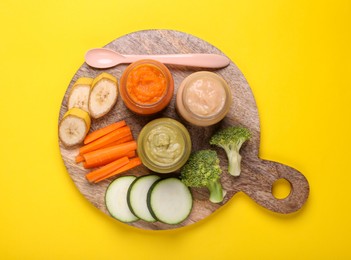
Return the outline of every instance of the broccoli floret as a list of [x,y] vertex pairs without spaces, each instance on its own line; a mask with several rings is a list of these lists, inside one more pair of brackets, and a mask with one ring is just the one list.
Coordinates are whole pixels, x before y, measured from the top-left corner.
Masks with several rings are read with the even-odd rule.
[[210,197],[209,200],[214,203],[222,202],[225,195],[220,180],[220,175],[222,171],[219,165],[219,159],[217,155],[216,151],[210,150],[201,150],[195,152],[191,154],[187,162],[181,170],[181,179],[184,184],[189,187],[207,187],[210,193]]
[[228,173],[234,176],[239,176],[241,171],[241,155],[238,153],[241,147],[244,142],[251,138],[251,133],[247,128],[241,127],[237,127],[231,126],[233,127],[228,127],[216,133],[211,137],[210,142],[211,145],[215,145],[224,149],[227,155],[228,159]]

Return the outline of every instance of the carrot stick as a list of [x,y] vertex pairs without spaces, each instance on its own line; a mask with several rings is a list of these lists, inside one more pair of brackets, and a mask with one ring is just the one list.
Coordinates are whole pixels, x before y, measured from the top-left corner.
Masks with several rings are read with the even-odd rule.
[[[108,163],[102,163],[98,162],[89,164],[85,161],[83,161],[83,166],[86,170],[87,169],[103,166],[107,164]],[[124,155],[123,155],[120,157],[119,157],[115,159],[120,159],[121,157],[125,157],[132,158],[136,156],[136,152],[137,151],[133,150],[129,152]]]
[[105,165],[105,166],[99,168],[99,169],[89,172],[86,176],[87,180],[91,183],[100,178],[102,178],[107,175],[117,170],[125,165],[129,162],[129,158],[125,156],[110,163]]
[[85,161],[84,160],[84,159],[83,155],[78,154],[75,159],[75,162],[78,163]]
[[137,149],[137,144],[135,140],[132,141],[128,142],[109,147],[104,148],[100,149],[84,154],[83,155],[84,158],[87,165],[99,165],[106,164],[116,159],[124,156],[129,152]]
[[[131,135],[130,135],[123,137],[116,141],[106,145],[100,148],[104,148],[113,146],[123,143],[128,142],[133,140],[133,136]],[[85,160],[83,155],[82,154],[78,154],[75,159],[76,164],[77,163],[84,162]],[[133,157],[134,155],[133,156],[129,156],[129,157]],[[135,155],[135,152],[134,153]]]
[[79,154],[83,154],[96,150],[105,146],[122,138],[126,136],[131,135],[131,130],[129,126],[124,126],[109,133],[94,141],[83,146],[79,149]]
[[103,177],[99,178],[94,181],[94,183],[97,183],[103,180],[116,175],[122,173],[140,165],[141,163],[141,161],[139,157],[136,157],[131,159],[130,158],[129,163],[128,163],[120,168],[114,171],[109,174],[108,174]]
[[87,144],[113,131],[126,125],[126,122],[123,120],[111,124],[99,129],[92,132],[86,136],[84,140],[84,144]]
[[132,135],[128,135],[128,136],[123,137],[116,141],[105,146],[103,146],[105,147],[103,148],[112,146],[117,145],[123,143],[128,142],[133,140],[133,136]]

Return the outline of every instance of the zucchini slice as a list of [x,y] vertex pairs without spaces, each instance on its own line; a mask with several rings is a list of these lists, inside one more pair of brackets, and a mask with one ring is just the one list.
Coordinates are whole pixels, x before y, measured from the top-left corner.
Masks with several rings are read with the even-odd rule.
[[172,177],[167,178],[163,179],[157,181],[150,187],[147,200],[149,209],[153,217],[158,220],[164,223],[169,224],[177,224],[182,222],[188,217],[191,212],[193,203],[192,195],[188,187],[182,183],[179,179]]
[[127,200],[130,209],[133,214],[143,220],[150,222],[155,222],[156,220],[151,214],[148,208],[147,203],[147,196],[149,189],[155,181],[161,178],[156,175],[147,175],[136,178],[130,186],[128,191]]
[[136,178],[135,176],[124,176],[118,178],[111,182],[106,191],[105,196],[105,201],[107,209],[111,216],[123,222],[133,222],[139,219],[130,211],[127,201],[127,196],[128,190],[131,184]]

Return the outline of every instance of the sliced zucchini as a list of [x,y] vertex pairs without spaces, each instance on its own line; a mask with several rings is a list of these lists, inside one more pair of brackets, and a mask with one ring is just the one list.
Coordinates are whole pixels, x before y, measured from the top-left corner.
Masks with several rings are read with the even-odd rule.
[[137,178],[130,186],[128,192],[127,199],[129,207],[132,213],[141,219],[150,222],[155,222],[156,220],[151,214],[148,208],[147,203],[147,196],[149,189],[155,181],[161,178],[156,175],[146,175]]
[[118,178],[112,182],[111,182],[106,191],[105,197],[105,201],[107,209],[111,216],[123,222],[133,222],[139,219],[130,211],[127,201],[127,196],[128,190],[131,184],[136,178],[135,176],[124,176]]
[[186,219],[190,214],[192,209],[193,201],[191,193],[188,187],[182,183],[179,179],[172,177],[156,181],[150,188],[148,194],[148,206],[151,213],[154,218],[162,222],[169,224],[176,224],[180,223]]

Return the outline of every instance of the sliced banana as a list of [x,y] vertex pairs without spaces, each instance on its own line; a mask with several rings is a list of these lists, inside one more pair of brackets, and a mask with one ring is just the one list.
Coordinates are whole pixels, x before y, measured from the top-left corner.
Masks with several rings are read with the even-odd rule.
[[74,107],[80,108],[88,112],[89,112],[88,105],[89,98],[91,86],[93,81],[93,78],[83,77],[77,80],[72,87],[68,99],[68,109],[70,109]]
[[118,94],[118,83],[116,78],[110,74],[104,72],[102,73],[94,79],[91,87],[88,106],[90,115],[94,118],[99,118],[107,114],[112,108],[115,104],[117,100]]
[[78,108],[74,107],[67,111],[62,118],[59,124],[59,137],[62,142],[65,146],[70,147],[82,143],[90,128],[91,122],[90,116],[85,110]]

